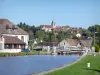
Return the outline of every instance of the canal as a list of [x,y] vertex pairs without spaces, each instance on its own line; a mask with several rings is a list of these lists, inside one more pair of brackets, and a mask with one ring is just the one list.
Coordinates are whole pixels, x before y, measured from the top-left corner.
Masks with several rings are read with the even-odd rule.
[[49,70],[55,68],[60,67],[64,65],[68,64],[78,59],[79,56],[73,56],[75,55],[67,56],[58,56],[44,55],[34,55],[32,56],[25,56],[11,57],[0,57],[0,75],[24,75],[31,74],[35,72],[39,72]]

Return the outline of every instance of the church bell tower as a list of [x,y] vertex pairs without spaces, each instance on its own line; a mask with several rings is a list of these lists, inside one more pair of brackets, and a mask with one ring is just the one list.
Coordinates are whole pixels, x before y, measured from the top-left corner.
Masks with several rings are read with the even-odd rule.
[[56,23],[54,19],[53,19],[51,23],[51,25],[54,29],[56,27]]

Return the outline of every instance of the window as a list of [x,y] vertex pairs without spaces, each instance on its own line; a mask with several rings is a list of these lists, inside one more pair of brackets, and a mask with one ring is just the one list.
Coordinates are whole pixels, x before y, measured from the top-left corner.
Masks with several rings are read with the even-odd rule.
[[14,48],[18,48],[18,45],[16,44],[14,44]]
[[10,43],[9,45],[5,45],[6,50],[7,49],[11,49],[12,47],[12,45]]
[[21,36],[21,40],[25,41],[24,40],[24,36]]

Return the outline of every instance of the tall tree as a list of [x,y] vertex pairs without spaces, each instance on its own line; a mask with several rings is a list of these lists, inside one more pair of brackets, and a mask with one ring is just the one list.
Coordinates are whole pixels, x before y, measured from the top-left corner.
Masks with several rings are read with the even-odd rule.
[[45,34],[44,31],[38,31],[36,32],[36,36],[40,42],[41,39],[42,41],[43,39]]
[[[96,24],[97,25],[89,26],[88,29],[92,34],[92,38],[96,40],[95,41],[96,45],[97,43],[100,47],[100,25]],[[94,32],[95,34],[95,39],[94,37]]]

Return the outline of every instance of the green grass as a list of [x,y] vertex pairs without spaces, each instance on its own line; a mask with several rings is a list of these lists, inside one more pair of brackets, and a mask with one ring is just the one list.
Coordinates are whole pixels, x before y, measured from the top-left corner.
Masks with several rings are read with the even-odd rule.
[[47,52],[47,50],[42,50],[42,52]]
[[[87,56],[77,63],[74,64],[68,67],[62,68],[64,69],[56,70],[56,71],[45,74],[46,75],[100,75],[100,55],[92,56],[94,55],[89,55]],[[91,67],[89,68],[87,68],[87,64],[88,62],[91,63]]]

